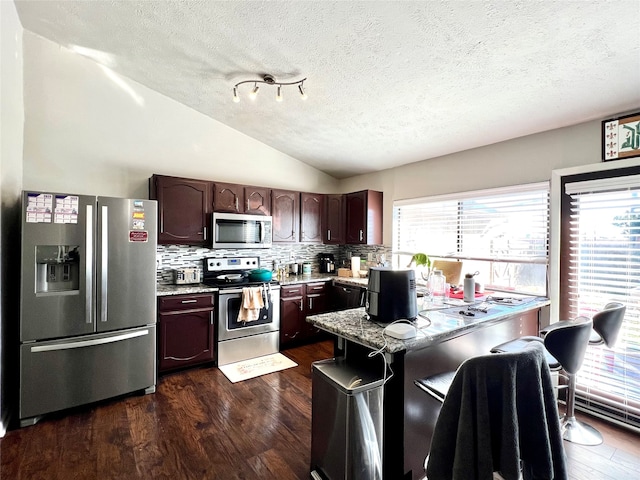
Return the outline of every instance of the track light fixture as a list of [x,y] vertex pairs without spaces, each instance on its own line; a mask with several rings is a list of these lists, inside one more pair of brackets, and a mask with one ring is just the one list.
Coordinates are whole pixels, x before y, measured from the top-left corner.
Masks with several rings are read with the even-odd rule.
[[307,99],[306,90],[305,92],[303,83],[307,78],[293,82],[277,82],[273,75],[265,74],[262,80],[247,80],[239,82],[233,86],[233,101],[237,104],[240,100],[238,93],[238,87],[243,84],[253,83],[254,87],[248,96],[254,101],[259,90],[258,83],[277,86],[276,101],[281,102],[283,99],[282,90],[282,86],[297,85],[302,99]]

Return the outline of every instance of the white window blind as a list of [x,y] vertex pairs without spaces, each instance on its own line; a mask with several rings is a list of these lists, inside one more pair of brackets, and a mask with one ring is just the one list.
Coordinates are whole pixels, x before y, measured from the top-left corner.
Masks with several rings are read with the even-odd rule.
[[462,259],[465,271],[480,271],[483,282],[490,286],[546,296],[546,271],[548,255],[549,208],[549,187],[547,182],[536,184],[464,193],[450,196],[394,202],[394,229],[393,248],[396,253],[409,255],[420,252],[433,257]]
[[591,316],[610,301],[618,301],[628,306],[618,342],[612,350],[606,347],[589,347],[582,367],[578,375],[578,404],[598,413],[618,419],[640,428],[640,175],[623,177],[592,180],[565,184],[565,191],[570,197],[570,238],[568,267],[562,273],[566,282],[565,294],[569,295],[569,310],[572,316],[583,315]]

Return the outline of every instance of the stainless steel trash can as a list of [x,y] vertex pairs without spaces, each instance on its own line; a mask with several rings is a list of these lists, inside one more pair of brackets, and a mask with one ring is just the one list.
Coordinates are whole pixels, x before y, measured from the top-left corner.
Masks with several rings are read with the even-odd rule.
[[312,363],[312,431],[311,454],[311,478],[331,480],[382,480],[383,387],[382,371],[367,371],[364,367],[351,365],[340,359],[330,359]]

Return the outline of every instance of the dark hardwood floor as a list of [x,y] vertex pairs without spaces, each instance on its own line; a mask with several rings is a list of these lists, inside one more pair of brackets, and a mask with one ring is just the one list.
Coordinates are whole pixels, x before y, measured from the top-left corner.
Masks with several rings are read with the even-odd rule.
[[[300,366],[232,385],[216,367],[198,368],[161,377],[155,395],[131,396],[48,417],[34,426],[9,431],[0,441],[0,480],[69,479],[309,479],[311,392],[311,362],[332,356],[332,344],[326,341],[284,351]],[[572,480],[619,480],[640,478],[640,436],[589,417],[589,422],[604,434],[605,443],[597,447],[582,447],[565,442]]]

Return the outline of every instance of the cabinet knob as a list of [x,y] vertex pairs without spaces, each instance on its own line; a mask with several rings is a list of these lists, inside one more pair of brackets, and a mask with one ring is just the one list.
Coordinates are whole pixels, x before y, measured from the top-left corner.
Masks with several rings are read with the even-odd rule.
[[363,230],[359,230],[359,237],[360,241],[363,241]]

